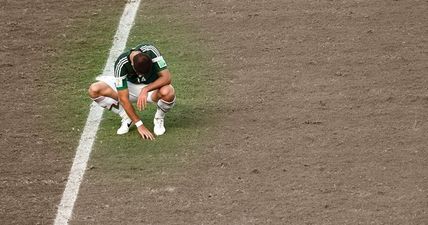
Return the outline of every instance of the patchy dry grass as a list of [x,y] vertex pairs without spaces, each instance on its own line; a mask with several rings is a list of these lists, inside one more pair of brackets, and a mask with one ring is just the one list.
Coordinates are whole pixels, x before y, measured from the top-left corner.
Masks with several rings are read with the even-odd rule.
[[[175,169],[183,163],[189,160],[197,151],[198,143],[204,135],[214,119],[213,112],[217,101],[214,96],[215,85],[209,79],[210,71],[208,55],[202,44],[196,41],[196,28],[176,20],[172,22],[165,15],[173,12],[165,12],[160,9],[147,9],[141,10],[126,46],[132,47],[142,42],[151,43],[157,46],[166,59],[168,66],[173,76],[173,84],[177,93],[177,105],[166,116],[166,122],[167,133],[153,141],[142,140],[134,126],[127,135],[117,136],[116,131],[120,122],[120,117],[110,112],[106,112],[97,139],[94,152],[90,164],[97,169],[91,171],[92,175],[100,170],[106,176],[110,175],[118,179],[122,178],[126,179],[133,175],[140,176],[140,171],[151,172],[155,173],[161,169]],[[153,117],[157,108],[152,104],[148,109],[139,113],[146,126],[151,130],[153,129]],[[149,15],[145,14],[147,11],[153,12]]]

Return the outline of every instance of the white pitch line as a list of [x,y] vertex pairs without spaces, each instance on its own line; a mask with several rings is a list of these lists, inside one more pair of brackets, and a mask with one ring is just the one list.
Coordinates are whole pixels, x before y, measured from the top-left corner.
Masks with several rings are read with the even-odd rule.
[[[72,215],[74,206],[79,190],[81,182],[87,166],[87,164],[103,113],[103,109],[94,103],[91,106],[89,114],[81,137],[77,148],[76,153],[70,172],[66,186],[60,203],[58,209],[54,225],[67,225]],[[140,0],[128,0],[122,15],[113,41],[113,45],[111,49],[102,75],[112,76],[113,67],[116,59],[124,49],[137,12],[140,4]]]

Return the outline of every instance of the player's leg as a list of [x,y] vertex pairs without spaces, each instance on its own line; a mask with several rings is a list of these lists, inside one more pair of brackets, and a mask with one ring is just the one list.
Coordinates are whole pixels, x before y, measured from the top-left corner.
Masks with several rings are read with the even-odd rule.
[[106,77],[99,77],[98,80],[100,81],[91,84],[88,90],[88,93],[92,100],[102,107],[107,109],[117,114],[122,118],[120,127],[117,131],[117,134],[124,134],[128,132],[129,128],[132,124],[132,120],[128,116],[122,106],[119,104],[117,91],[114,84],[114,77],[104,76]]
[[157,90],[156,90],[152,93],[151,98],[150,100],[156,103],[157,105],[157,109],[156,113],[154,117],[154,133],[159,136],[160,135],[164,134],[166,130],[164,124],[165,114],[171,110],[174,107],[176,98],[175,91],[172,85],[166,85]]
[[118,96],[116,92],[106,83],[103,81],[99,81],[90,85],[88,92],[90,98],[102,107],[111,110],[111,108],[118,104],[117,100]]
[[[149,92],[147,98],[147,102],[157,104],[157,109],[154,120],[154,133],[157,135],[161,135],[165,133],[165,129],[164,124],[165,113],[169,111],[175,104],[175,91],[172,85],[166,85],[157,90]],[[128,87],[130,99],[131,102],[136,102],[141,91],[146,85],[142,84],[135,84],[128,82]]]

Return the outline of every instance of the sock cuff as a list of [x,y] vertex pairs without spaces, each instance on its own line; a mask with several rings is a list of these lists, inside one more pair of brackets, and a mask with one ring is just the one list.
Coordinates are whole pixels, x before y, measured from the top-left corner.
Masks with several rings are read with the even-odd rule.
[[112,109],[112,107],[117,105],[118,103],[118,101],[112,98],[104,96],[100,96],[96,98],[92,98],[92,100],[102,107],[107,109],[110,110]]
[[162,110],[165,113],[169,111],[170,109],[174,107],[176,98],[175,96],[173,100],[174,101],[168,102],[164,100],[160,99],[159,100],[157,103],[157,105],[158,109]]
[[176,95],[173,100],[170,102],[168,102],[162,99],[159,99],[158,103],[158,105],[160,101],[162,105],[162,103],[167,105],[171,105],[175,104],[176,99]]
[[98,96],[100,97],[92,98],[91,98],[94,102],[98,103],[104,100],[106,98],[103,96]]

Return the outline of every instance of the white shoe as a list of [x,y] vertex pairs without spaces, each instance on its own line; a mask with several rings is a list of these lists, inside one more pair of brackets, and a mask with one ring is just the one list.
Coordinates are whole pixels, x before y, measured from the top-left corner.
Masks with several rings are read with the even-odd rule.
[[158,136],[164,134],[166,130],[164,126],[164,118],[154,118],[154,134]]
[[129,129],[131,126],[133,124],[131,119],[127,118],[126,119],[122,119],[120,128],[117,130],[117,134],[120,135],[125,134],[129,132]]

